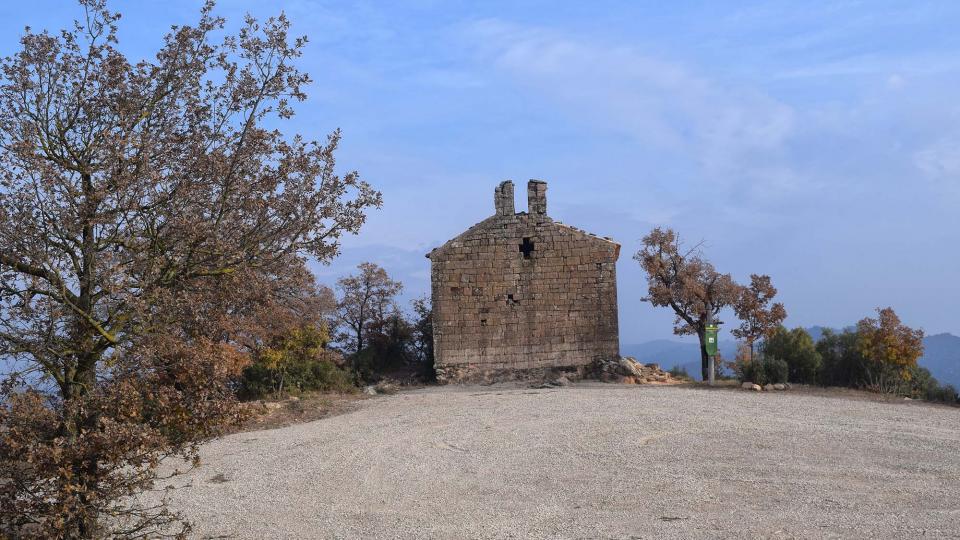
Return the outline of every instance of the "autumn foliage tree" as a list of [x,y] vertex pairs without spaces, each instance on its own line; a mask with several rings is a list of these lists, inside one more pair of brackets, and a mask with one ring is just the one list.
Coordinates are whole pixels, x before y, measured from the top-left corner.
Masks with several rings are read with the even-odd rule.
[[733,307],[736,314],[741,323],[739,327],[732,330],[732,334],[737,338],[743,340],[749,348],[749,359],[753,360],[754,346],[757,341],[768,336],[780,327],[787,315],[786,311],[782,303],[770,303],[778,291],[772,284],[770,276],[753,274],[750,277],[750,284],[739,288],[739,293]]
[[903,324],[892,308],[877,308],[878,318],[865,318],[857,323],[857,348],[867,364],[868,385],[882,391],[888,391],[891,384],[898,384],[902,381],[909,380],[911,368],[916,367],[917,361],[923,354],[923,330],[911,328]]
[[380,195],[354,173],[336,175],[334,157],[339,131],[320,144],[270,128],[289,118],[309,79],[293,66],[306,41],[288,36],[289,21],[283,16],[259,22],[249,17],[237,35],[222,36],[223,23],[206,4],[196,25],[173,27],[154,59],[132,63],[117,49],[117,16],[99,0],[82,0],[85,17],[72,29],[57,34],[25,32],[18,52],[0,64],[0,362],[8,376],[0,388],[0,536],[36,535],[55,539],[100,536],[151,537],[170,531],[172,516],[164,507],[139,507],[131,496],[152,485],[159,460],[167,455],[196,459],[198,442],[216,434],[223,422],[237,417],[230,382],[245,365],[249,345],[264,341],[262,315],[308,287],[304,256],[327,261],[337,253],[339,236],[359,230],[367,209],[380,204]]
[[700,343],[702,376],[705,381],[709,377],[708,356],[706,348],[706,329],[708,322],[721,323],[717,318],[722,309],[735,303],[739,294],[739,287],[728,274],[722,274],[716,271],[712,264],[704,260],[698,246],[684,251],[676,233],[670,229],[656,228],[642,239],[643,247],[634,257],[647,274],[648,294],[642,299],[656,306],[670,307],[676,315],[674,333],[678,335],[697,335]]

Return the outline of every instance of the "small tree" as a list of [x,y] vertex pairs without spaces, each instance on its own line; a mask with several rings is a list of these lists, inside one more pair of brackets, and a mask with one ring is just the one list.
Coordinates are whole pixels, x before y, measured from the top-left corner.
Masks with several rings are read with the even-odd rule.
[[336,317],[342,328],[337,338],[347,351],[358,354],[369,344],[368,337],[374,334],[382,334],[388,331],[391,317],[399,313],[399,309],[396,303],[396,297],[403,289],[402,283],[392,280],[384,269],[373,263],[365,262],[358,265],[359,274],[341,277],[337,283],[341,296],[337,304]]
[[923,355],[923,330],[913,329],[903,324],[892,308],[888,307],[883,309],[877,308],[878,318],[865,318],[857,323],[857,348],[866,361],[870,386],[881,391],[898,392],[901,383],[910,380],[910,369],[916,366],[917,360]]
[[857,346],[858,336],[856,332],[847,330],[838,333],[826,328],[816,346],[817,351],[821,356],[820,384],[825,386],[858,387],[865,385],[866,376],[865,371],[866,364]]
[[814,384],[818,383],[821,366],[821,357],[810,335],[804,329],[799,327],[789,331],[781,326],[771,333],[764,343],[762,352],[765,357],[783,360],[788,368],[789,381],[806,384]]
[[670,307],[675,313],[674,333],[678,335],[696,334],[699,340],[702,364],[701,373],[704,380],[709,379],[706,343],[706,328],[708,323],[721,324],[717,316],[724,307],[732,305],[738,298],[739,287],[728,274],[719,274],[709,262],[703,259],[698,246],[683,252],[677,234],[670,229],[655,228],[652,232],[643,238],[643,248],[634,255],[646,273],[648,282],[648,295],[642,299],[656,306]]
[[416,359],[422,370],[423,375],[428,379],[433,380],[436,376],[434,369],[433,315],[430,297],[424,296],[413,301],[412,306],[414,314],[413,331],[413,336]]
[[270,395],[280,395],[290,390],[299,391],[319,390],[324,391],[349,391],[352,387],[352,382],[349,372],[340,368],[335,361],[340,354],[326,349],[329,338],[325,325],[316,326],[307,324],[293,328],[286,334],[273,338],[270,344],[254,351],[252,363],[244,369],[240,394],[246,398],[258,398]]
[[773,287],[769,276],[752,274],[750,285],[745,287],[741,287],[736,301],[734,305],[734,310],[737,316],[742,322],[740,326],[732,331],[733,336],[744,341],[749,348],[749,359],[753,360],[754,346],[757,341],[768,336],[779,327],[787,315],[785,308],[781,303],[769,304],[777,293],[777,289]]

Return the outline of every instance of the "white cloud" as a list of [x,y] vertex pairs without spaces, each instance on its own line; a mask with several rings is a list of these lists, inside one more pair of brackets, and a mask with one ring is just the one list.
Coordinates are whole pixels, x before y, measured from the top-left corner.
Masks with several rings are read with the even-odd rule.
[[695,73],[682,65],[645,54],[636,48],[610,45],[567,37],[542,29],[520,27],[495,20],[486,20],[473,23],[468,32],[480,45],[482,57],[524,86],[561,105],[561,110],[596,129],[627,135],[642,144],[680,153],[696,159],[707,172],[718,176],[743,168],[748,154],[777,152],[794,128],[794,112],[790,107],[753,89],[727,86]]

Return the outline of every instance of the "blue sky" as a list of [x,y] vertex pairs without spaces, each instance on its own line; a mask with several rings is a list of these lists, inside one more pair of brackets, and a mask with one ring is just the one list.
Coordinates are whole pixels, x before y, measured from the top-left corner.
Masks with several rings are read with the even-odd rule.
[[[670,226],[691,242],[704,241],[706,255],[720,269],[745,282],[751,272],[770,274],[790,315],[787,325],[849,325],[881,306],[893,306],[906,322],[932,333],[960,331],[958,269],[960,245],[960,2],[545,2],[328,2],[301,0],[265,2],[223,0],[216,9],[236,27],[247,12],[261,18],[284,10],[293,20],[295,33],[311,37],[300,66],[314,78],[309,98],[285,129],[319,139],[338,126],[345,132],[338,163],[343,170],[356,169],[384,193],[384,209],[373,214],[360,236],[345,240],[342,258],[316,272],[328,284],[363,260],[378,262],[406,283],[408,299],[429,291],[428,250],[493,213],[493,188],[502,179],[549,181],[548,210],[555,218],[623,243],[618,271],[622,342],[671,337],[672,314],[641,302],[646,282],[631,256],[652,226]],[[123,14],[120,46],[135,58],[152,55],[169,25],[194,22],[200,0],[112,2]],[[81,12],[72,1],[33,0],[0,5],[1,53],[12,53],[23,27],[60,29]],[[526,206],[518,189],[518,209]]]

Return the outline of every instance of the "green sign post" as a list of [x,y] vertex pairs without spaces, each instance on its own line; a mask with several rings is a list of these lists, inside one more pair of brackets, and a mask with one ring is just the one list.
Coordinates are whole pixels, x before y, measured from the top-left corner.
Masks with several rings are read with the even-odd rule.
[[708,325],[706,328],[705,338],[706,336],[706,350],[708,355],[712,357],[718,355],[718,327],[714,325]]

